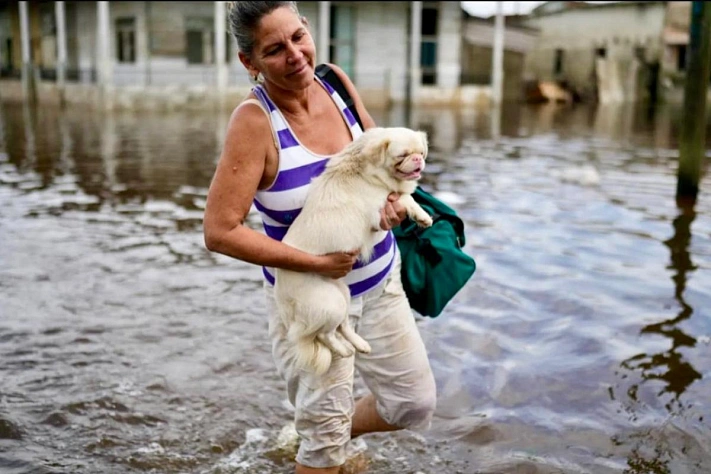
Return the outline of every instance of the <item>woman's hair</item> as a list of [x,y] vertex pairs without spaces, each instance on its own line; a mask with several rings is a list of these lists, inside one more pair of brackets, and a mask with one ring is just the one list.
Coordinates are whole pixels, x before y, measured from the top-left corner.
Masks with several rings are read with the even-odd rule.
[[230,3],[228,16],[232,34],[236,40],[239,50],[244,54],[249,57],[253,51],[255,44],[254,34],[262,18],[276,9],[283,7],[289,7],[295,14],[299,15],[298,9],[295,1],[234,1]]

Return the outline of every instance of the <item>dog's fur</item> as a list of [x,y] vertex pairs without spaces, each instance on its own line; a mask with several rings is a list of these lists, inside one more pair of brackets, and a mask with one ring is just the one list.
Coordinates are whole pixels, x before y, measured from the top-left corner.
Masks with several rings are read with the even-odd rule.
[[[380,226],[380,213],[390,192],[400,193],[399,201],[406,208],[408,216],[420,226],[427,227],[432,226],[432,218],[411,198],[425,164],[428,145],[426,134],[405,128],[375,128],[367,131],[338,154],[330,159],[323,174],[312,181],[303,209],[294,221],[283,240],[288,245],[316,255],[360,249],[360,261],[369,262],[374,246],[383,236]],[[370,353],[370,345],[354,332],[348,321],[350,295],[348,287],[342,279],[333,279],[318,274],[276,269],[275,298],[280,318],[288,330],[288,339],[292,344],[296,367],[319,375],[325,373],[331,365],[332,352],[347,358],[357,352]]]

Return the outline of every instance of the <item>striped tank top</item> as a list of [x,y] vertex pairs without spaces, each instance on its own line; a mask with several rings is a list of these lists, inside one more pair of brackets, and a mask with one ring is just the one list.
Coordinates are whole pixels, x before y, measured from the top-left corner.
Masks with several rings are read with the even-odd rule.
[[[316,154],[312,152],[302,145],[284,117],[262,86],[258,85],[252,90],[269,114],[270,122],[277,142],[279,161],[276,178],[269,188],[257,191],[253,202],[261,216],[265,232],[269,237],[281,241],[285,235],[290,225],[299,214],[304,204],[311,180],[322,173],[330,157]],[[371,259],[366,263],[356,262],[352,271],[343,279],[349,287],[352,297],[357,297],[376,287],[385,279],[393,265],[396,252],[396,246],[393,231],[380,231],[381,236],[376,245]],[[364,132],[337,92],[328,84],[315,77],[316,81],[323,86],[339,109],[350,130],[353,140]],[[274,285],[274,268],[263,267],[263,274],[269,284]]]

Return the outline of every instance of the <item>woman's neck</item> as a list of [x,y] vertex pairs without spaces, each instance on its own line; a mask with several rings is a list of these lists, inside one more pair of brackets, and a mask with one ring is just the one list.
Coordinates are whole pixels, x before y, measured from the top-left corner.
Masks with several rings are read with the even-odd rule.
[[278,108],[284,113],[297,116],[306,113],[308,115],[311,98],[313,94],[316,81],[311,85],[304,89],[295,91],[280,88],[269,82],[265,82],[263,86],[266,90],[269,96]]

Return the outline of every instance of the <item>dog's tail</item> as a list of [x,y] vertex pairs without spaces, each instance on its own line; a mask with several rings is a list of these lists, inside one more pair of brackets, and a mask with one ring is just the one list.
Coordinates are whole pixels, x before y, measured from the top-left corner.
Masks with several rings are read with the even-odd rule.
[[320,376],[327,372],[331,365],[332,359],[332,354],[331,350],[318,340],[317,336],[314,332],[309,333],[308,328],[303,324],[299,322],[294,322],[289,329],[288,334],[288,338],[294,345],[294,364],[297,369],[308,371]]

